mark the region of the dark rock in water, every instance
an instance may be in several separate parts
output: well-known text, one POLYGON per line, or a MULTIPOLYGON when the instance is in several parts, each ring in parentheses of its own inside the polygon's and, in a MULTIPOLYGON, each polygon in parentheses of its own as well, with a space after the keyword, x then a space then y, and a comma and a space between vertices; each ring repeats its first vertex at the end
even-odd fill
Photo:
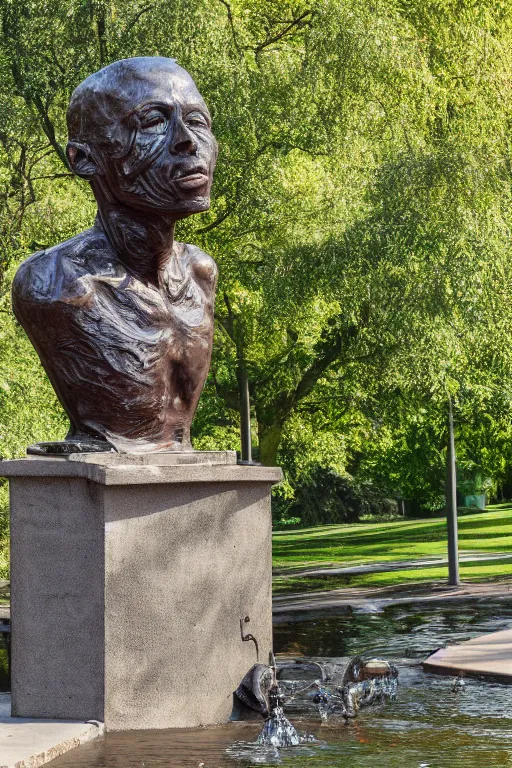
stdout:
POLYGON ((264 717, 268 717, 269 711, 268 693, 272 683, 273 677, 271 669, 267 665, 261 664, 255 664, 243 678, 234 695, 244 706, 264 717))

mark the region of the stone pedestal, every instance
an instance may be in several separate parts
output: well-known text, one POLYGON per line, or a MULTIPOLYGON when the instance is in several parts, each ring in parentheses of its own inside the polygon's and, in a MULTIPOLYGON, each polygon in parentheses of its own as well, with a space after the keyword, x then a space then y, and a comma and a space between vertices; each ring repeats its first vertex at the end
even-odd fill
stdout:
POLYGON ((234 453, 128 455, 115 454, 73 455, 67 458, 30 458, 0 463, 0 474, 9 478, 11 501, 12 698, 13 716, 105 721, 107 730, 183 727, 224 722, 232 715, 232 694, 247 671, 258 660, 267 662, 272 640, 271 609, 271 534, 270 487, 281 479, 280 469, 234 465, 234 453), (250 633, 257 641, 242 639, 250 633))

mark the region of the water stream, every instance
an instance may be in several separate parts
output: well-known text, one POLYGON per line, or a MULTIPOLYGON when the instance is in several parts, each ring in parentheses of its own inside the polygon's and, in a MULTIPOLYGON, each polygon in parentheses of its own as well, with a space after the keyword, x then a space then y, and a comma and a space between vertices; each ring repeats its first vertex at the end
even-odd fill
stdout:
POLYGON ((51 762, 52 768, 247 768, 260 765, 300 768, 374 768, 496 768, 512 766, 512 687, 488 681, 467 679, 464 686, 453 686, 454 679, 423 673, 420 662, 432 652, 447 643, 459 642, 489 632, 512 627, 512 598, 506 600, 389 607, 382 612, 307 614, 278 618, 275 627, 275 651, 282 656, 338 656, 361 653, 386 659, 397 665, 401 677, 396 701, 362 710, 347 724, 339 718, 329 717, 324 724, 319 714, 305 719, 288 714, 299 733, 312 735, 316 741, 304 740, 300 745, 280 749, 255 743, 263 723, 234 723, 214 728, 108 734, 105 738, 85 745, 51 762))

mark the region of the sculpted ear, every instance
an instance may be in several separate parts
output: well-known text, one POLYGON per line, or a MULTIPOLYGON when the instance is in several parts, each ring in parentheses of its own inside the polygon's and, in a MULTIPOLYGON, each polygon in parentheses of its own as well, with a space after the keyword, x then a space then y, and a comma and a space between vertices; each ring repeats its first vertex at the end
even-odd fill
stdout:
POLYGON ((72 141, 67 143, 66 154, 71 170, 79 177, 89 180, 99 172, 98 165, 94 159, 88 145, 72 141))

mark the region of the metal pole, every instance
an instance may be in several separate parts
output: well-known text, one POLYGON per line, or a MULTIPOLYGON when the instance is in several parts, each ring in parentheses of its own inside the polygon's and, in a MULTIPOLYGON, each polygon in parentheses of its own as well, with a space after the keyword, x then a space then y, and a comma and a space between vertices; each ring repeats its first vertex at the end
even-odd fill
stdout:
POLYGON ((449 439, 447 457, 446 507, 448 538, 448 584, 451 586, 460 586, 458 547, 457 491, 456 468, 456 461, 453 416, 452 399, 449 395, 449 439))
POLYGON ((246 371, 242 370, 240 375, 241 413, 241 458, 243 462, 252 463, 252 447, 251 424, 251 413, 249 389, 248 377, 246 371))

